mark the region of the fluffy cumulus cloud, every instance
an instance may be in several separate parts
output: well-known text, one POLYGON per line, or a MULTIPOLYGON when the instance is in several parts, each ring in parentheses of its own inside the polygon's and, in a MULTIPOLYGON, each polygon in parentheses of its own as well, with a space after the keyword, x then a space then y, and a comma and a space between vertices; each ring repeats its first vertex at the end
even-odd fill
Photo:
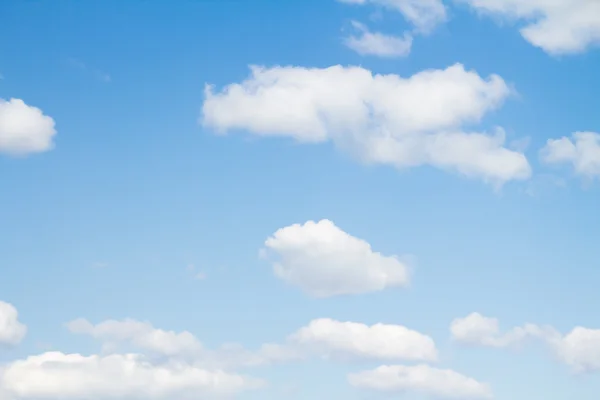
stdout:
POLYGON ((357 294, 382 290, 388 288, 405 286, 409 279, 407 266, 395 256, 386 256, 374 251, 369 243, 345 232, 328 220, 322 220, 318 222, 309 221, 304 224, 296 224, 279 229, 265 241, 265 255, 277 258, 273 266, 276 276, 285 281, 300 288, 311 296, 318 297, 327 297, 348 294, 357 294))
POLYGON ((524 24, 520 30, 523 37, 532 44, 551 54, 566 54, 583 52, 593 46, 600 44, 600 2, 596 0, 454 0, 459 3, 464 3, 481 13, 503 18, 513 21, 520 21, 524 24))
POLYGON ((455 340, 466 344, 496 347, 504 347, 520 343, 527 338, 534 338, 543 342, 556 354, 558 358, 577 372, 594 371, 600 370, 600 329, 593 329, 582 327, 576 327, 564 335, 554 328, 549 326, 542 326, 534 324, 526 324, 521 327, 515 327, 503 333, 500 332, 498 319, 486 317, 478 313, 473 313, 464 318, 458 318, 453 321, 450 328, 452 336, 455 340))
POLYGON ((318 319, 312 321, 306 326, 299 330, 290 337, 291 342, 311 352, 330 358, 341 359, 400 360, 423 361, 436 361, 438 356, 435 344, 432 338, 428 336, 400 325, 376 324, 371 326, 354 322, 344 322, 328 319, 318 319))
POLYGON ((407 56, 411 50, 413 39, 408 33, 401 37, 375 32, 371 32, 364 24, 354 21, 351 23, 358 33, 347 37, 344 40, 345 45, 356 52, 361 55, 372 55, 387 58, 391 58, 407 56))
POLYGON ((576 132, 570 137, 564 137, 557 139, 549 139, 541 151, 541 156, 543 161, 548 164, 567 164, 572 166, 576 174, 589 178, 596 178, 600 177, 600 134, 593 132, 576 132))
POLYGON ((447 20, 447 12, 442 0, 337 0, 341 3, 360 5, 371 4, 383 7, 390 10, 401 13, 406 20, 413 25, 417 31, 424 33, 428 33, 439 24, 447 20))
POLYGON ((430 165, 496 184, 512 180, 527 179, 531 173, 530 166, 523 153, 505 148, 505 135, 501 128, 491 133, 465 131, 464 126, 477 123, 489 112, 499 107, 511 92, 505 81, 495 74, 485 78, 457 63, 445 69, 425 70, 407 78, 396 75, 373 75, 370 71, 360 67, 334 66, 327 68, 279 67, 267 68, 251 66, 251 76, 241 83, 233 83, 218 91, 210 85, 206 87, 201 121, 204 126, 223 133, 233 130, 244 130, 257 135, 290 137, 301 143, 321 143, 329 141, 365 163, 387 164, 400 168, 430 165))
POLYGON ((263 385, 261 381, 220 371, 210 371, 184 364, 153 365, 140 356, 132 354, 100 356, 99 355, 85 356, 78 354, 65 354, 58 352, 49 352, 10 363, 0 373, 0 387, 8 398, 19 399, 71 399, 75 400, 96 398, 101 399, 121 399, 125 398, 142 399, 168 399, 172 398, 211 399, 222 396, 230 396, 244 390, 254 389, 263 385))
POLYGON ((14 346, 21 342, 26 334, 27 330, 26 326, 18 320, 19 315, 17 309, 11 304, 6 302, 0 301, 0 346, 14 346))
POLYGON ((486 384, 452 370, 435 368, 425 365, 408 366, 394 365, 385 365, 372 370, 349 374, 348 379, 350 385, 363 389, 385 392, 417 392, 430 397, 456 399, 487 399, 492 398, 491 388, 486 384))
POLYGON ((44 152, 53 148, 53 139, 56 133, 54 120, 50 117, 46 115, 38 108, 28 105, 20 99, 13 99, 7 100, 0 99, 0 153, 15 155, 21 155, 44 152))

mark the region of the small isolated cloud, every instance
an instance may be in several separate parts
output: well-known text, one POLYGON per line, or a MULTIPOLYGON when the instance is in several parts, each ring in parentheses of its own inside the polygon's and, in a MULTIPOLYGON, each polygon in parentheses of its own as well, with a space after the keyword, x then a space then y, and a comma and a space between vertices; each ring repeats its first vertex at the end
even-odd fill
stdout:
POLYGON ((455 2, 466 4, 481 14, 489 15, 511 21, 518 21, 524 25, 519 29, 523 38, 533 45, 540 48, 550 54, 556 55, 580 53, 600 44, 600 2, 596 0, 455 0, 455 2))
POLYGON ((351 385, 358 388, 382 392, 393 393, 415 392, 436 398, 455 399, 491 399, 493 395, 490 386, 452 370, 434 368, 427 365, 406 366, 398 365, 385 365, 377 368, 348 375, 348 380, 351 385))
POLYGON ((54 146, 53 139, 56 133, 54 120, 50 117, 46 115, 38 108, 28 105, 22 100, 13 98, 9 100, 0 99, 0 153, 12 155, 25 155, 35 153, 39 153, 51 150, 54 146))
POLYGON ((352 20, 352 25, 358 32, 358 34, 349 36, 344 39, 344 44, 349 48, 361 55, 370 55, 385 58, 394 58, 407 56, 411 50, 413 40, 411 35, 407 33, 401 37, 375 32, 371 32, 365 25, 352 20))
POLYGON ((281 67, 251 67, 251 76, 240 83, 233 83, 218 91, 210 85, 206 86, 201 121, 204 126, 221 133, 242 130, 263 137, 290 137, 301 143, 316 143, 333 142, 337 148, 347 152, 363 163, 391 165, 400 169, 428 165, 444 170, 454 171, 467 177, 480 179, 497 187, 508 181, 529 179, 531 168, 524 154, 505 147, 505 132, 500 127, 491 133, 471 131, 463 128, 480 122, 486 114, 500 107, 512 91, 502 78, 494 74, 485 78, 459 64, 444 69, 425 70, 407 78, 396 75, 378 75, 360 67, 334 66, 327 68, 281 67))
POLYGON ((557 139, 549 139, 544 147, 540 150, 542 161, 548 164, 562 165, 566 164, 571 166, 576 174, 589 179, 600 178, 600 134, 593 132, 576 132, 570 137, 564 137, 557 139))
POLYGON ((11 304, 6 302, 0 301, 0 346, 14 346, 20 343, 27 333, 27 327, 18 320, 19 315, 17 309, 11 304))
POLYGON ((295 224, 279 229, 265 241, 265 249, 269 254, 274 256, 273 269, 277 277, 292 285, 296 286, 311 296, 318 297, 329 297, 339 295, 357 294, 378 291, 388 288, 407 286, 409 279, 408 268, 395 256, 386 256, 374 251, 369 243, 346 233, 329 220, 322 220, 318 222, 310 221, 303 224, 295 224))

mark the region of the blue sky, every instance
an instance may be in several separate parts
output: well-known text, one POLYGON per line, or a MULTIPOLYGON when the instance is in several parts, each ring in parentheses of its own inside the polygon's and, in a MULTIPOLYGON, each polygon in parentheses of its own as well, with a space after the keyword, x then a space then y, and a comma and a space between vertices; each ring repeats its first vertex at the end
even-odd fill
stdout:
POLYGON ((0 400, 137 398, 344 399, 594 399, 600 388, 600 334, 596 231, 599 225, 600 121, 595 93, 600 86, 600 11, 595 1, 493 0, 415 1, 233 1, 2 2, 0 12, 0 400))

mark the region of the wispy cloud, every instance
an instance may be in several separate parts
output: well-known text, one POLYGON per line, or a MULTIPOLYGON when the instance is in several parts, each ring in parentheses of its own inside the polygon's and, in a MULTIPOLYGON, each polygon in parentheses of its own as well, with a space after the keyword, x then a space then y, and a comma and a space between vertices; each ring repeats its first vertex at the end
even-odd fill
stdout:
POLYGON ((86 73, 98 80, 107 83, 111 82, 111 76, 107 73, 97 68, 91 66, 78 59, 74 58, 69 58, 67 61, 70 66, 86 73))
POLYGON ((195 280, 205 280, 207 277, 205 273, 197 270, 197 269, 194 264, 189 264, 186 269, 187 269, 188 274, 195 280))
POLYGON ((344 39, 345 45, 359 54, 377 56, 387 58, 405 57, 410 53, 412 45, 412 37, 407 33, 402 36, 397 36, 389 35, 377 32, 371 32, 367 26, 356 21, 352 21, 352 26, 359 33, 356 35, 352 35, 344 39))

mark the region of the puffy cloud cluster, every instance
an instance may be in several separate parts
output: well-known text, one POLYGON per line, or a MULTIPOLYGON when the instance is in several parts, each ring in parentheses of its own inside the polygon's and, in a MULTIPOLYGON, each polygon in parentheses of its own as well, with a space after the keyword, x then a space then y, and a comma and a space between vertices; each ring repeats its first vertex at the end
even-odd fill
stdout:
MULTIPOLYGON (((90 336, 102 344, 103 354, 85 355, 52 351, 12 361, 0 367, 0 398, 7 400, 29 399, 33 400, 61 398, 73 400, 94 399, 150 398, 159 400, 171 398, 192 399, 230 398, 246 391, 259 389, 267 385, 263 380, 240 374, 235 370, 276 363, 299 361, 312 357, 341 362, 406 361, 437 362, 437 348, 431 337, 400 325, 386 324, 365 325, 360 323, 322 318, 314 320, 291 334, 280 344, 266 343, 257 350, 248 350, 240 345, 231 344, 215 349, 206 349, 192 333, 162 330, 148 323, 131 319, 106 321, 94 324, 84 319, 77 319, 66 324, 71 333, 90 336)), ((360 388, 378 391, 415 391, 442 397, 487 398, 489 391, 487 385, 453 371, 438 369, 424 365, 410 367, 394 365, 348 375, 349 384, 360 388)), ((16 322, 16 309, 8 303, 1 303, 2 318, 16 322)), ((9 324, 2 324, 0 333, 7 332, 9 324)))
POLYGON ((327 68, 280 67, 251 67, 251 75, 241 83, 231 83, 218 92, 210 85, 206 87, 201 120, 204 126, 222 133, 234 130, 243 130, 259 136, 277 136, 290 137, 301 143, 321 143, 330 141, 363 162, 385 164, 401 168, 429 165, 499 185, 512 180, 522 180, 531 177, 531 168, 524 154, 506 147, 504 131, 499 128, 493 133, 467 131, 464 126, 479 123, 487 113, 501 106, 512 90, 500 76, 494 75, 485 78, 457 63, 445 69, 425 70, 407 78, 392 74, 376 75, 361 67, 334 66, 327 68))

